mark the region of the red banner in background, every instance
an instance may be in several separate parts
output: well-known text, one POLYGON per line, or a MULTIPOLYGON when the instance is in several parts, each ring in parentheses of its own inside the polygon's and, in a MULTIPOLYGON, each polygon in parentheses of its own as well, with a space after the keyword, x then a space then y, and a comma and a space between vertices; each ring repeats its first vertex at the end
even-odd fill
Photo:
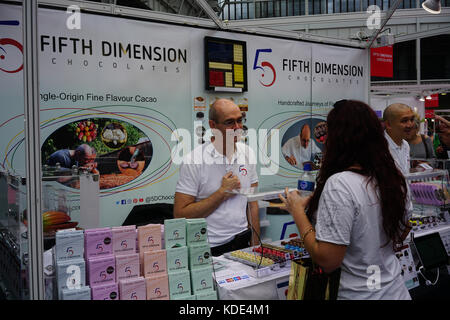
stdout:
POLYGON ((375 48, 370 48, 371 54, 371 76, 380 77, 386 77, 393 78, 393 44, 388 46, 381 47, 375 48))
POLYGON ((425 99, 425 108, 436 107, 440 106, 439 105, 439 94, 432 94, 431 97, 433 99, 427 100, 429 99, 425 99))
POLYGON ((425 110, 425 118, 428 119, 432 119, 436 116, 435 115, 434 109, 430 109, 432 110, 425 110))

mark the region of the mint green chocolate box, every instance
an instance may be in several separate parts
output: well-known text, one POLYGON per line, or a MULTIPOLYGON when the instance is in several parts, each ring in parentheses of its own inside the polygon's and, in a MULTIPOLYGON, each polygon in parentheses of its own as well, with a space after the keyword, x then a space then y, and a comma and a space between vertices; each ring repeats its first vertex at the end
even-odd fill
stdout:
POLYGON ((62 300, 91 300, 91 288, 88 286, 84 286, 78 289, 63 289, 62 292, 62 300))
POLYGON ((208 266, 206 267, 201 268, 197 268, 194 270, 196 271, 191 273, 191 285, 192 291, 194 295, 203 292, 214 290, 214 286, 212 274, 212 266, 208 266))
POLYGON ((202 218, 197 218, 195 219, 186 219, 186 241, 188 246, 192 244, 203 243, 208 242, 207 225, 206 219, 202 218))
POLYGON ((209 291, 208 291, 196 294, 196 300, 217 300, 217 292, 213 290, 209 291))
POLYGON ((56 261, 64 261, 72 259, 84 259, 84 234, 83 230, 63 230, 56 232, 55 239, 55 255, 56 261))
POLYGON ((189 251, 189 266, 190 270, 191 270, 204 267, 211 265, 212 265, 212 257, 209 243, 205 243, 203 244, 199 244, 191 245, 188 247, 189 251))
POLYGON ((58 292, 58 296, 61 300, 62 296, 62 291, 67 288, 68 279, 74 286, 78 285, 82 287, 86 286, 86 265, 85 260, 80 258, 81 259, 74 259, 63 261, 58 261, 56 264, 56 276, 58 292))
POLYGON ((174 272, 188 270, 189 263, 188 254, 188 248, 185 246, 181 246, 183 247, 179 247, 166 249, 167 269, 169 273, 174 272))
POLYGON ((175 219, 168 219, 164 220, 164 232, 165 248, 167 249, 175 247, 186 246, 186 218, 177 218, 175 219))
POLYGON ((171 299, 173 300, 196 300, 196 296, 194 295, 190 295, 188 296, 176 296, 171 299))
POLYGON ((178 299, 182 297, 190 296, 191 294, 190 273, 189 269, 184 271, 174 272, 168 273, 169 281, 169 287, 170 299, 178 299))

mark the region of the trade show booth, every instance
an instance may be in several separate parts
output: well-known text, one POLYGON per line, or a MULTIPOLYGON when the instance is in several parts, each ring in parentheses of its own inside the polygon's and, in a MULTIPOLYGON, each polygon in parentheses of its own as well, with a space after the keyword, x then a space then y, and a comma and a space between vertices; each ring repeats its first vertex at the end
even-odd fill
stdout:
MULTIPOLYGON (((218 299, 287 299, 292 261, 309 256, 302 246, 291 246, 300 236, 292 217, 279 207, 278 194, 286 187, 296 189, 304 164, 289 162, 288 145, 290 140, 298 138, 305 126, 310 129, 311 143, 317 152, 307 161, 313 166, 312 175, 317 176, 326 136, 326 119, 335 102, 342 99, 353 99, 369 103, 370 70, 369 49, 252 34, 248 31, 224 30, 184 23, 182 18, 166 22, 140 16, 116 15, 88 10, 80 12, 79 29, 67 23, 74 13, 63 6, 3 1, 0 5, 0 89, 3 105, 0 124, 0 200, 0 282, 7 299, 87 300, 218 299), (258 189, 243 194, 259 203, 260 229, 260 246, 217 257, 211 257, 204 219, 174 219, 173 214, 174 196, 182 158, 196 147, 209 142, 212 134, 208 123, 210 106, 219 98, 231 99, 242 111, 244 128, 241 140, 253 149, 257 159, 258 189), (78 167, 90 155, 88 170, 78 167), (143 243, 151 238, 152 246, 143 243), (85 158, 76 158, 81 151, 85 158)), ((410 290, 420 286, 418 264, 427 245, 414 241, 436 233, 440 239, 429 239, 448 254, 450 249, 450 219, 448 213, 448 172, 437 168, 427 173, 415 173, 407 178, 412 190, 431 180, 444 197, 436 199, 416 196, 413 238, 408 239, 398 254, 405 282, 410 290)), ((440 262, 432 268, 441 268, 441 280, 448 276, 448 269, 440 262)))

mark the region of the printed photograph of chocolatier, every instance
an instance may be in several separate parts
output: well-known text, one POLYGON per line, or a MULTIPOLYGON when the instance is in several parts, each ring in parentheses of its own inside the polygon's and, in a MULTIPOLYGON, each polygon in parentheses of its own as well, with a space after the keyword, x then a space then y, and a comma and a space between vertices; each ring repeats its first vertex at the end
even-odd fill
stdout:
POLYGON ((301 170, 303 170, 305 164, 310 163, 313 169, 317 169, 320 167, 320 163, 322 156, 322 151, 326 136, 326 122, 320 119, 312 118, 300 120, 287 129, 282 138, 281 145, 282 157, 292 166, 301 170))
MULTIPOLYGON (((140 176, 150 163, 153 155, 153 149, 151 141, 139 128, 127 122, 109 118, 89 118, 75 121, 64 125, 56 130, 47 138, 42 146, 42 163, 46 169, 58 166, 61 170, 71 170, 74 166, 82 170, 86 170, 100 175, 100 189, 108 189, 120 186, 133 180, 140 176)), ((69 185, 69 187, 78 188, 78 185, 69 185)))

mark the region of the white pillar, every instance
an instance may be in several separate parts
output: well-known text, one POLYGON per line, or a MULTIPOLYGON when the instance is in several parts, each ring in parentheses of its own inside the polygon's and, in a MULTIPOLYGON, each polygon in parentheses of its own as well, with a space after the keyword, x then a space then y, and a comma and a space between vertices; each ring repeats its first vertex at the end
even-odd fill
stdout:
POLYGON ((44 300, 45 296, 43 265, 43 234, 42 215, 41 164, 39 106, 38 65, 38 32, 37 30, 38 24, 37 20, 38 0, 28 0, 23 2, 23 18, 24 60, 24 91, 25 113, 25 144, 26 174, 27 208, 29 253, 28 259, 30 298, 32 300, 44 300))

